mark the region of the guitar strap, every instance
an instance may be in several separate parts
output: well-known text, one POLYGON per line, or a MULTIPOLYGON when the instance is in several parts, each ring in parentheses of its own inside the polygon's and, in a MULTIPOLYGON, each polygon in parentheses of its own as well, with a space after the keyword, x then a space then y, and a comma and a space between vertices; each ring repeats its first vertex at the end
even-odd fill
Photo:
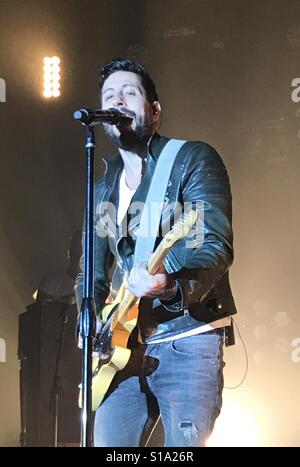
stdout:
POLYGON ((176 158, 179 151, 186 141, 185 140, 171 139, 164 147, 157 161, 143 209, 140 222, 139 231, 136 242, 133 264, 135 267, 139 262, 144 262, 148 263, 149 259, 149 255, 153 252, 159 228, 160 221, 163 208, 164 200, 171 172, 176 158))

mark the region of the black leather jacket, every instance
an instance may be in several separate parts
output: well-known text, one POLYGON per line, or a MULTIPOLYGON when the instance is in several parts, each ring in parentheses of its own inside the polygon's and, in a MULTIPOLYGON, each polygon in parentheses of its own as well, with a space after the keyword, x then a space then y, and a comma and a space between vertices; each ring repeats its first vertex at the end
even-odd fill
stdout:
MULTIPOLYGON (((166 203, 202 202, 204 206, 204 237, 202 246, 197 248, 186 248, 186 239, 179 240, 172 248, 163 262, 167 272, 173 276, 178 285, 177 296, 170 302, 164 303, 144 297, 140 301, 138 326, 143 339, 159 330, 159 334, 176 334, 200 322, 206 323, 237 313, 229 283, 228 270, 233 260, 233 237, 231 223, 231 192, 228 176, 222 160, 215 150, 204 142, 188 141, 183 145, 178 154, 173 167, 165 198, 166 203)), ((128 214, 126 219, 130 235, 126 234, 126 226, 116 230, 108 226, 115 226, 114 215, 110 208, 106 217, 106 230, 103 234, 103 203, 114 200, 117 206, 118 183, 123 164, 121 156, 117 155, 105 159, 106 169, 104 176, 96 185, 95 192, 96 215, 95 220, 95 296, 97 314, 101 316, 101 310, 110 291, 111 284, 109 270, 115 257, 121 270, 130 269, 134 250, 134 242, 139 228, 139 217, 128 214)), ((131 202, 144 202, 156 162, 168 138, 155 134, 149 145, 146 169, 142 181, 131 202)), ((78 275, 75 288, 77 304, 80 310, 83 287, 83 274, 78 275)))

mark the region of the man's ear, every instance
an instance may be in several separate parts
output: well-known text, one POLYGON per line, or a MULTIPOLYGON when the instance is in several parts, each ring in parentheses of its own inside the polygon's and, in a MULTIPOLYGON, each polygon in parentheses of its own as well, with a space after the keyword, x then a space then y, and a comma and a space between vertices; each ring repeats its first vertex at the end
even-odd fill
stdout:
POLYGON ((161 106, 159 102, 158 101, 154 101, 151 105, 152 106, 153 118, 154 122, 158 122, 161 112, 161 106))

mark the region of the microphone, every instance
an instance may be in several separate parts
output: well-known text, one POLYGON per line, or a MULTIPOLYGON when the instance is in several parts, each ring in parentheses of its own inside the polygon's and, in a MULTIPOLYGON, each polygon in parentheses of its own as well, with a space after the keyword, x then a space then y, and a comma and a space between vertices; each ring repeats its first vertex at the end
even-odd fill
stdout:
POLYGON ((114 108, 112 108, 105 110, 92 110, 84 108, 75 111, 73 115, 75 119, 79 121, 84 125, 90 126, 94 126, 100 123, 107 123, 113 125, 127 125, 131 123, 134 118, 128 114, 114 108))

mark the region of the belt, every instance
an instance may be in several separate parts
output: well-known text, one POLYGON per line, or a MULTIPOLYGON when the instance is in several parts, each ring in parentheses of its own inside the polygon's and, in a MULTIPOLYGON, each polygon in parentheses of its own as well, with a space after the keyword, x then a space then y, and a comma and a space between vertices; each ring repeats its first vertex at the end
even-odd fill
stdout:
POLYGON ((216 320, 210 323, 196 320, 189 315, 184 315, 166 322, 158 324, 156 328, 147 328, 144 332, 144 342, 147 344, 154 344, 174 340, 181 338, 199 334, 217 334, 222 335, 226 327, 231 325, 231 318, 227 317, 216 320))

